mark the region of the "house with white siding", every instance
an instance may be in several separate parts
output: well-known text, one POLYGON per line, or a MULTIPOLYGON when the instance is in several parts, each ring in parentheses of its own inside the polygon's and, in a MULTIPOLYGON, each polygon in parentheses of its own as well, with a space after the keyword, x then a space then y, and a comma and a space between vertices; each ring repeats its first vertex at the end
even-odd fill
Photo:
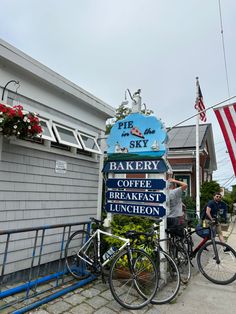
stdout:
MULTIPOLYGON (((0 39, 0 93, 1 99, 0 103, 12 106, 21 104, 25 110, 37 113, 43 129, 42 136, 28 140, 15 137, 6 137, 0 134, 0 230, 22 228, 85 221, 91 216, 100 217, 101 208, 102 174, 103 153, 100 147, 100 139, 104 137, 105 121, 109 118, 114 116, 115 110, 109 105, 9 44, 0 39)), ((16 237, 11 254, 8 261, 8 272, 20 270, 27 267, 26 258, 27 252, 21 253, 21 247, 25 246, 25 241, 33 242, 30 236, 24 235, 25 238, 20 239, 16 237)), ((54 239, 47 240, 50 245, 56 240, 57 235, 52 232, 54 239)), ((55 257, 45 258, 45 263, 49 261, 55 257)))

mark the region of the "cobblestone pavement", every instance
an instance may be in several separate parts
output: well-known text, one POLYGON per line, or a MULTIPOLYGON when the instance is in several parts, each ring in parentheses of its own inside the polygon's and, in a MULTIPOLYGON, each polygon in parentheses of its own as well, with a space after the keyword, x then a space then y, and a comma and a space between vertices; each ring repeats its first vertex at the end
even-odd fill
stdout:
MULTIPOLYGON (((179 313, 184 314, 192 314, 199 313, 199 305, 203 302, 206 306, 204 312, 207 313, 222 314, 222 304, 225 302, 224 314, 233 314, 232 308, 236 309, 236 300, 235 296, 236 288, 236 282, 226 286, 215 285, 206 280, 198 271, 196 265, 192 269, 192 278, 189 284, 181 286, 178 296, 171 304, 159 305, 154 305, 150 304, 139 310, 128 310, 121 307, 113 298, 110 292, 108 283, 104 284, 100 278, 99 278, 90 283, 67 294, 28 312, 32 314, 58 314, 62 313, 75 314, 107 314, 122 313, 171 314, 179 313), (220 295, 221 299, 220 305, 217 297, 218 293, 220 295)), ((233 223, 228 233, 224 233, 227 238, 232 233, 228 240, 229 244, 236 249, 236 225, 233 223)), ((5 310, 1 310, 1 314, 8 314, 23 306, 23 304, 19 303, 5 310)), ((43 297, 39 295, 37 298, 31 299, 24 302, 24 305, 30 304, 43 297)), ((48 295, 53 292, 48 292, 48 295)))

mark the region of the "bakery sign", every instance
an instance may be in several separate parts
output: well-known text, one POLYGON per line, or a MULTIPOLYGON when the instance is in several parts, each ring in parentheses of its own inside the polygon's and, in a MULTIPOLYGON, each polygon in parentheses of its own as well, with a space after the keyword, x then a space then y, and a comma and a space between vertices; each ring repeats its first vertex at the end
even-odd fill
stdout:
POLYGON ((109 161, 109 160, 104 163, 104 166, 102 171, 106 173, 164 173, 168 170, 166 163, 163 159, 152 159, 148 160, 117 160, 109 161))
POLYGON ((167 133, 164 126, 161 121, 152 115, 148 116, 141 113, 132 113, 122 120, 117 121, 112 128, 109 136, 107 140, 108 149, 107 151, 109 159, 131 159, 133 160, 139 158, 145 159, 149 158, 162 157, 166 152, 167 133))

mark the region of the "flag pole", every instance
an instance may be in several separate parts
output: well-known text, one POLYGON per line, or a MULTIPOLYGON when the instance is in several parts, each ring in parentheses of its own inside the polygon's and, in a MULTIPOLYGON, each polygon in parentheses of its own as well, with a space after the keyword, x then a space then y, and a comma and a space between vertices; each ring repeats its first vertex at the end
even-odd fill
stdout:
MULTIPOLYGON (((200 182, 199 169, 200 165, 199 158, 199 119, 200 113, 196 115, 196 213, 199 218, 200 216, 200 182)), ((196 102, 198 101, 199 95, 199 84, 198 77, 196 77, 196 102)))

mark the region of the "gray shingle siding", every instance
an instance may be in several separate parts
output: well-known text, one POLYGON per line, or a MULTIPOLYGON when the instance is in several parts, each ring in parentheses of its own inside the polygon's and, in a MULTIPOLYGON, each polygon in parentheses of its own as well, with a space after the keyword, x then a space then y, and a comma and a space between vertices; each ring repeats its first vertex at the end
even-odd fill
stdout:
MULTIPOLYGON (((0 214, 1 218, 0 225, 1 230, 67 223, 76 222, 87 221, 90 216, 96 216, 97 212, 98 189, 99 163, 93 161, 80 159, 32 149, 25 147, 10 144, 5 140, 3 144, 2 158, 0 165, 0 214), (67 170, 65 174, 56 173, 55 168, 56 160, 63 160, 67 162, 67 170)), ((30 267, 30 258, 32 255, 32 248, 34 241, 35 231, 12 235, 7 260, 6 274, 8 273, 30 267)), ((62 236, 62 228, 46 230, 45 244, 43 248, 43 255, 41 263, 45 263, 59 258, 59 253, 60 243, 62 236)), ((4 248, 5 236, 0 236, 0 249, 2 254, 4 248)), ((4 256, 0 253, 0 265, 4 256)), ((40 243, 40 237, 37 242, 40 243)))

